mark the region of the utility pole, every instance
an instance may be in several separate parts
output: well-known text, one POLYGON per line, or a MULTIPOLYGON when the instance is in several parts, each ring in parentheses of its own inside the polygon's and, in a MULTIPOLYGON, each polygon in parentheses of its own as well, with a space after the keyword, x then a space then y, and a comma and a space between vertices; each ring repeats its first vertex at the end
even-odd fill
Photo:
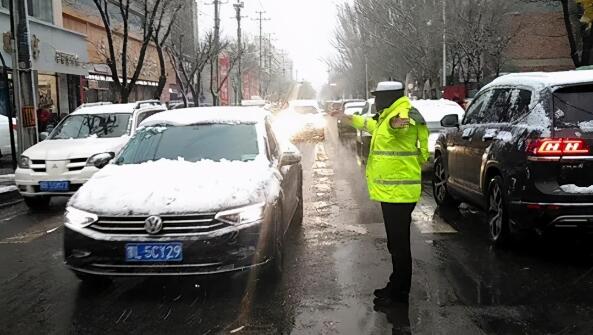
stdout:
POLYGON ((37 109, 37 100, 34 77, 36 73, 32 68, 32 52, 30 44, 30 40, 27 1, 17 0, 10 0, 11 26, 13 54, 14 97, 18 118, 18 149, 20 153, 35 144, 38 140, 37 117, 36 113, 37 109))
POLYGON ((364 58, 365 62, 365 99, 368 100, 369 98, 369 82, 368 63, 368 58, 366 54, 365 54, 364 58))
MULTIPOLYGON (((219 65, 220 43, 220 15, 219 11, 220 1, 218 0, 214 0, 214 16, 215 14, 214 23, 214 45, 215 55, 214 59, 215 63, 215 89, 217 92, 219 85, 219 65)), ((218 100, 218 96, 216 96, 215 100, 213 105, 218 106, 219 102, 218 100)))
POLYGON ((238 59, 237 63, 238 69, 238 92, 237 97, 238 97, 237 101, 238 105, 241 105, 243 100, 242 91, 242 55, 243 49, 242 45, 241 20, 242 19, 241 12, 242 8, 244 8, 244 4, 241 0, 237 0, 237 3, 233 5, 236 11, 237 29, 237 35, 238 55, 238 59))
POLYGON ((442 8, 443 30, 443 60, 442 79, 443 91, 447 83, 447 57, 446 36, 446 4, 446 0, 442 0, 442 8))
POLYGON ((263 21, 267 21, 271 19, 267 18, 263 18, 263 13, 264 15, 265 11, 257 11, 258 17, 256 20, 259 21, 259 68, 258 75, 259 89, 258 91, 260 96, 262 96, 262 35, 262 29, 263 21))

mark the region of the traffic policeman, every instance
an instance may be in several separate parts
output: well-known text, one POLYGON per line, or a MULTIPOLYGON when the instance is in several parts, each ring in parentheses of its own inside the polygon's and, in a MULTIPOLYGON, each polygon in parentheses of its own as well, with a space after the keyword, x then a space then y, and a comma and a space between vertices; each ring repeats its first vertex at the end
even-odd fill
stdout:
POLYGON ((412 260, 410 246, 410 229, 412 213, 421 196, 421 167, 429 159, 428 144, 429 131, 423 118, 417 110, 413 107, 409 98, 405 96, 403 83, 391 81, 379 83, 373 94, 377 111, 376 116, 360 115, 348 116, 338 112, 345 123, 349 121, 354 128, 366 131, 372 135, 366 172, 368 188, 371 199, 381 203, 387 238, 388 249, 392 257, 393 271, 386 286, 375 291, 375 304, 379 306, 389 306, 396 302, 407 303, 411 285, 412 267, 412 260))

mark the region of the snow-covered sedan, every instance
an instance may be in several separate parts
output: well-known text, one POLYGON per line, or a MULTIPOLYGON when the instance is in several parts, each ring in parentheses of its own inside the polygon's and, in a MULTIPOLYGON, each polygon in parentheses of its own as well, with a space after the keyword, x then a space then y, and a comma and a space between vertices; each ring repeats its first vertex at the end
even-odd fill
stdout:
POLYGON ((70 200, 65 217, 64 253, 66 263, 82 280, 95 279, 99 276, 204 275, 247 270, 267 265, 265 273, 277 274, 281 271, 283 242, 290 223, 300 223, 303 211, 301 155, 293 145, 280 146, 266 113, 258 107, 215 107, 188 109, 164 112, 149 118, 116 158, 83 186, 70 200))
POLYGON ((124 146, 142 121, 152 115, 164 111, 165 107, 157 101, 141 101, 136 103, 122 104, 96 103, 83 105, 67 117, 63 119, 45 140, 27 149, 20 157, 15 175, 15 182, 27 205, 32 208, 46 207, 52 196, 68 196, 73 194, 95 173, 114 157, 117 152, 124 146))

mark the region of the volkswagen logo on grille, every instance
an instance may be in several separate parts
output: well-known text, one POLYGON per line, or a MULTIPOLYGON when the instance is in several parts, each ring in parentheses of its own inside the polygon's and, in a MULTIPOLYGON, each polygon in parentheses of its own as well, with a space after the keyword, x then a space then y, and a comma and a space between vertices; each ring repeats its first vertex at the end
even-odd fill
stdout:
POLYGON ((144 227, 147 233, 152 234, 157 234, 162 230, 163 224, 161 217, 157 216, 150 216, 145 220, 145 224, 144 227))

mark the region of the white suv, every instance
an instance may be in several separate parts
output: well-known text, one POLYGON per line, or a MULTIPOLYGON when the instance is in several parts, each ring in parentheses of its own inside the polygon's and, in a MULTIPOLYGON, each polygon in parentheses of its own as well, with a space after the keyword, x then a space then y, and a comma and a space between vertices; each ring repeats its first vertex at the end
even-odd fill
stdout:
POLYGON ((46 139, 26 150, 20 157, 15 175, 16 184, 27 205, 32 208, 38 208, 47 206, 51 196, 65 196, 74 194, 91 176, 108 163, 125 144, 141 122, 150 116, 167 109, 158 101, 152 100, 125 104, 96 103, 82 105, 60 122, 46 139))

